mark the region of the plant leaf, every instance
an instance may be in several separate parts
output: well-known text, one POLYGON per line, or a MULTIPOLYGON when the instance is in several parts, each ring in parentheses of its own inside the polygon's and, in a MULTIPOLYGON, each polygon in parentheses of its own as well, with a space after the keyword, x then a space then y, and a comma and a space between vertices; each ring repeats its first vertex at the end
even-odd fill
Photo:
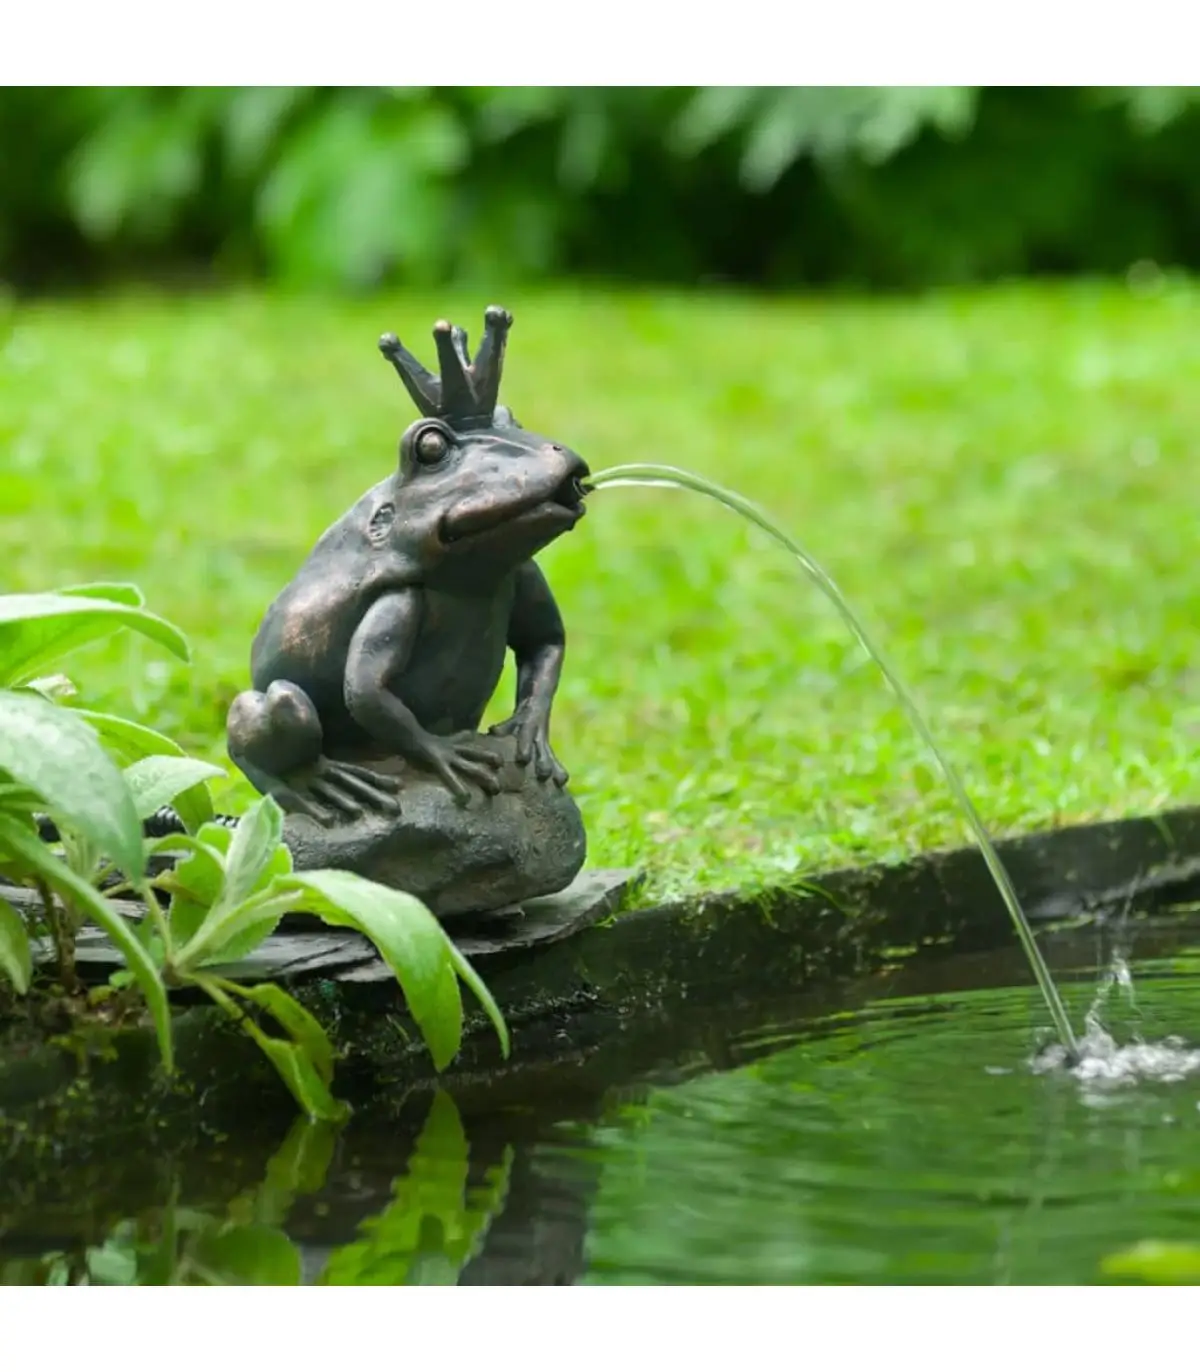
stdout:
MULTIPOLYGON (((321 917, 328 925, 352 927, 370 939, 401 984, 410 1013, 420 1028, 438 1070, 442 1070, 457 1054, 462 1038, 462 1004, 455 973, 470 965, 454 947, 436 917, 416 897, 378 885, 350 872, 319 870, 292 873, 285 882, 305 894, 304 908, 321 917)), ((508 1053, 508 1040, 502 1017, 489 994, 483 1003, 508 1053)), ((471 989, 483 986, 471 968, 471 989)))
POLYGON ((105 582, 95 582, 56 588, 53 594, 60 595, 70 595, 103 600, 139 608, 145 605, 145 598, 139 587, 131 583, 105 582))
POLYGON ((507 1058, 510 1052, 510 1041, 506 1023, 498 1005, 477 971, 453 941, 446 938, 451 962, 457 975, 472 990, 497 1033, 503 1056, 507 1058))
MULTIPOLYGON (((281 1225, 285 1222, 298 1196, 315 1194, 326 1185, 340 1131, 336 1125, 302 1116, 296 1119, 283 1143, 268 1162, 263 1181, 251 1190, 247 1198, 250 1218, 259 1224, 281 1225)), ((230 1218, 242 1218, 234 1213, 231 1205, 230 1218)))
MULTIPOLYGON (((155 884, 172 891, 180 890, 195 893, 198 898, 215 899, 223 879, 224 865, 224 852, 198 835, 170 834, 147 842, 146 849, 148 856, 163 853, 185 853, 189 855, 172 870, 157 878, 155 884), (188 879, 180 880, 185 872, 188 879)), ((203 826, 200 833, 213 828, 218 826, 203 826)))
POLYGON ((291 853, 279 839, 283 815, 274 801, 264 797, 242 820, 234 831, 215 825, 203 825, 199 837, 208 845, 225 850, 223 883, 219 891, 213 888, 211 871, 199 875, 200 886, 187 863, 160 884, 166 889, 183 892, 194 904, 180 908, 180 929, 187 923, 192 935, 183 941, 175 964, 181 970, 221 961, 235 961, 245 956, 272 932, 291 907, 292 893, 277 884, 291 872, 291 853), (249 895, 238 901, 230 875, 234 862, 243 864, 243 884, 253 876, 249 895), (200 924, 194 924, 195 905, 207 906, 200 924))
POLYGON ((277 802, 268 795, 259 799, 240 819, 235 829, 227 852, 225 868, 225 885, 222 900, 227 907, 239 906, 252 892, 265 874, 272 858, 281 845, 283 813, 277 802))
POLYGON ((271 1061, 296 1101, 311 1119, 338 1123, 348 1117, 349 1108, 334 1098, 303 1049, 293 1042, 270 1037, 248 1020, 243 1023, 262 1050, 271 1061))
POLYGON ((269 1036, 237 1006, 226 990, 226 986, 239 992, 247 989, 206 976, 192 978, 197 986, 206 991, 256 1043, 271 1062, 296 1101, 311 1119, 340 1122, 349 1115, 348 1107, 335 1100, 305 1050, 296 1043, 269 1036))
MULTIPOLYGON (((153 755, 176 757, 186 756, 183 749, 171 739, 155 730, 120 717, 80 708, 73 711, 93 726, 106 746, 123 766, 153 755)), ((202 782, 181 793, 175 798, 174 807, 190 833, 196 833, 201 825, 213 820, 213 804, 207 787, 202 782)))
POLYGON ((272 983, 245 985, 223 980, 222 984, 224 989, 256 1004, 272 1015, 298 1045, 304 1049, 326 1086, 332 1082, 335 1056, 333 1046, 324 1028, 316 1018, 284 989, 272 983))
POLYGON ((115 863, 129 879, 137 881, 144 873, 144 849, 142 829, 134 801, 118 768, 103 748, 93 729, 72 710, 56 706, 33 694, 0 690, 0 768, 39 794, 59 825, 73 829, 115 863))
POLYGON ((505 1207, 514 1154, 508 1146, 499 1165, 488 1169, 481 1184, 468 1189, 469 1145, 457 1110, 448 1094, 438 1091, 404 1173, 393 1182, 393 1199, 386 1209, 361 1223, 357 1240, 334 1250, 317 1280, 318 1285, 407 1285, 456 1280, 463 1267, 479 1250, 493 1220, 505 1207))
POLYGON ((301 1260, 299 1251, 280 1229, 256 1224, 227 1226, 204 1231, 197 1236, 189 1247, 188 1255, 208 1277, 229 1285, 289 1286, 301 1284, 301 1260))
POLYGON ((100 599, 75 591, 69 594, 42 593, 0 596, 0 686, 13 686, 37 675, 41 668, 83 645, 112 635, 125 627, 139 632, 186 662, 190 660, 190 651, 185 635, 168 622, 136 605, 100 599))
POLYGON ((283 917, 295 908, 294 899, 271 899, 259 895, 242 905, 222 928, 220 940, 204 950, 200 960, 203 965, 227 965, 236 963, 247 957, 268 937, 275 931, 283 917))
MULTIPOLYGON (((33 810, 38 803, 35 797, 34 806, 22 806, 18 797, 9 794, 0 803, 0 817, 20 827, 31 840, 42 846, 33 810)), ((14 885, 26 885, 36 873, 27 863, 17 856, 15 852, 0 839, 0 875, 14 885)))
POLYGON ((217 852, 220 856, 221 868, 223 873, 226 859, 233 839, 233 830, 225 825, 211 821, 204 824, 198 832, 196 837, 208 850, 217 852))
MULTIPOLYGON (((193 938, 219 896, 224 879, 224 854, 222 850, 198 837, 191 835, 168 835, 147 844, 147 854, 154 855, 163 852, 187 854, 172 869, 154 879, 154 885, 172 896, 167 916, 174 945, 179 950, 184 949, 193 938)), ((203 826, 200 832, 212 831, 219 826, 203 826)), ((182 959, 176 956, 177 965, 182 965, 182 959)))
POLYGON ((28 931, 21 917, 14 907, 0 898, 0 970, 13 985, 19 995, 27 995, 32 979, 32 956, 28 931))
MULTIPOLYGON (((125 768, 124 775, 132 795, 140 819, 145 820, 174 800, 175 808, 189 829, 198 828, 208 817, 199 813, 199 807, 193 807, 189 817, 179 807, 189 808, 184 798, 197 789, 206 790, 205 781, 225 775, 223 769, 195 758, 155 755, 142 758, 125 768)), ((211 811, 211 801, 207 808, 211 811)))
POLYGON ((124 718, 73 706, 74 713, 88 721, 114 753, 125 762, 131 762, 150 755, 184 756, 184 750, 170 738, 146 726, 124 718))
POLYGON ((153 1020, 163 1064, 168 1073, 174 1070, 170 1009, 166 990, 152 957, 139 942, 130 926, 103 895, 67 867, 32 832, 0 811, 0 844, 14 852, 45 879, 48 886, 72 902, 104 931, 121 953, 139 985, 153 1020))

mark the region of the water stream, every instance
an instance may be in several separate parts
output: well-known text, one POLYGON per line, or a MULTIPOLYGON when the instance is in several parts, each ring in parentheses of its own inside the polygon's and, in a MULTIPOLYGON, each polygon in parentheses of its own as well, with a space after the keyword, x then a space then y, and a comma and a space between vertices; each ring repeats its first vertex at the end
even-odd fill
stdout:
POLYGON ((1066 1058, 1075 1063, 1079 1058, 1079 1047, 1060 997, 1007 872, 965 787, 935 738, 916 701, 882 649, 877 644, 832 578, 799 542, 777 526, 760 507, 740 495, 683 469, 653 464, 629 464, 611 468, 590 477, 588 485, 594 489, 621 486, 654 486, 689 490, 707 496, 753 523, 793 555, 811 581, 828 597, 855 638, 875 662, 935 762, 955 798, 1002 897, 1044 999, 1066 1058))

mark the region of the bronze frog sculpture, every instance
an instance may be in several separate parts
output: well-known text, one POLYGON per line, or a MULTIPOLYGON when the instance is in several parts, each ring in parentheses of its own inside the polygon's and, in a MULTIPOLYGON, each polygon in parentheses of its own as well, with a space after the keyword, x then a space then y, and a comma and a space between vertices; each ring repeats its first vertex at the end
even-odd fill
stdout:
MULTIPOLYGON (((481 347, 472 361, 465 331, 442 321, 433 328, 441 376, 429 372, 391 333, 378 342, 421 414, 400 439, 398 470, 370 490, 322 535, 295 577, 268 608, 251 650, 252 687, 235 698, 228 715, 228 753, 259 791, 274 796, 290 818, 284 834, 300 860, 348 866, 429 896, 412 872, 424 844, 476 841, 481 865, 497 875, 525 840, 499 841, 493 829, 529 820, 519 806, 491 816, 477 804, 465 829, 430 792, 431 781, 461 809, 477 799, 521 792, 535 838, 547 836, 547 792, 562 792, 568 777, 549 745, 549 721, 564 657, 565 637, 561 614, 534 556, 583 517, 587 465, 569 448, 522 428, 498 397, 511 313, 490 306, 481 347), (517 668, 517 700, 512 717, 483 736, 477 732, 511 647, 517 668), (404 831, 417 789, 432 818, 404 831), (358 825, 348 842, 320 841, 315 829, 343 830, 358 825)), ((583 836, 570 836, 565 886, 582 865, 583 836)), ((499 882, 496 894, 509 898, 522 882, 499 882)), ((463 893, 450 904, 481 898, 463 893)))

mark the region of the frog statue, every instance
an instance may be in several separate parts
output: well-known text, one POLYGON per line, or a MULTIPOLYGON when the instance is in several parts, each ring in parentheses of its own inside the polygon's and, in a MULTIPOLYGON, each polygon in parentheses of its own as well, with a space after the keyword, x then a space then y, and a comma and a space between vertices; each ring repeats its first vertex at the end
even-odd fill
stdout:
POLYGON ((565 888, 579 872, 587 849, 582 822, 549 739, 549 721, 564 657, 565 631, 555 600, 533 556, 581 520, 588 467, 571 449, 523 429, 497 398, 511 313, 491 306, 478 354, 471 360, 465 331, 442 321, 433 327, 441 376, 430 372, 390 333, 378 342, 421 414, 400 439, 398 469, 369 491, 322 535, 295 577, 268 608, 251 649, 252 688, 233 700, 227 723, 229 755, 260 792, 274 796, 286 813, 284 836, 297 867, 339 866, 419 895, 440 915, 494 909, 565 888), (516 707, 510 719, 481 735, 480 723, 499 681, 508 647, 513 650, 517 674, 516 707))

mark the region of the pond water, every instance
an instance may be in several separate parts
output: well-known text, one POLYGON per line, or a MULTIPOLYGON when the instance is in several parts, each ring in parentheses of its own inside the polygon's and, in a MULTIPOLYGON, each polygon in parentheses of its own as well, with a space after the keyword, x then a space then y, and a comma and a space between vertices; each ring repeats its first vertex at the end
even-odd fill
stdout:
MULTIPOLYGON (((576 1051, 566 1030, 560 1053, 504 1085, 375 1105, 340 1132, 288 1122, 205 1140, 154 1159, 112 1143, 85 1171, 31 1183, 8 1172, 0 1183, 0 1278, 7 1282, 199 1280, 412 1283, 1088 1283, 1129 1275, 1122 1253, 1147 1240, 1193 1246, 1175 1265, 1200 1256, 1200 1055, 1182 1050, 1147 1064, 1114 1055, 1100 1034, 1083 1073, 1051 1066, 1048 1016, 1016 951, 998 954, 943 957, 782 1005, 693 1008, 695 1032, 683 1033, 675 1011, 654 1028, 616 1030, 597 1053, 576 1051)), ((1045 940, 1075 1024, 1092 1010, 1119 1042, 1200 1041, 1200 922, 1174 917, 1131 923, 1115 936, 1087 930, 1045 940), (1130 951, 1132 988, 1123 975, 1120 952, 1130 951)))

